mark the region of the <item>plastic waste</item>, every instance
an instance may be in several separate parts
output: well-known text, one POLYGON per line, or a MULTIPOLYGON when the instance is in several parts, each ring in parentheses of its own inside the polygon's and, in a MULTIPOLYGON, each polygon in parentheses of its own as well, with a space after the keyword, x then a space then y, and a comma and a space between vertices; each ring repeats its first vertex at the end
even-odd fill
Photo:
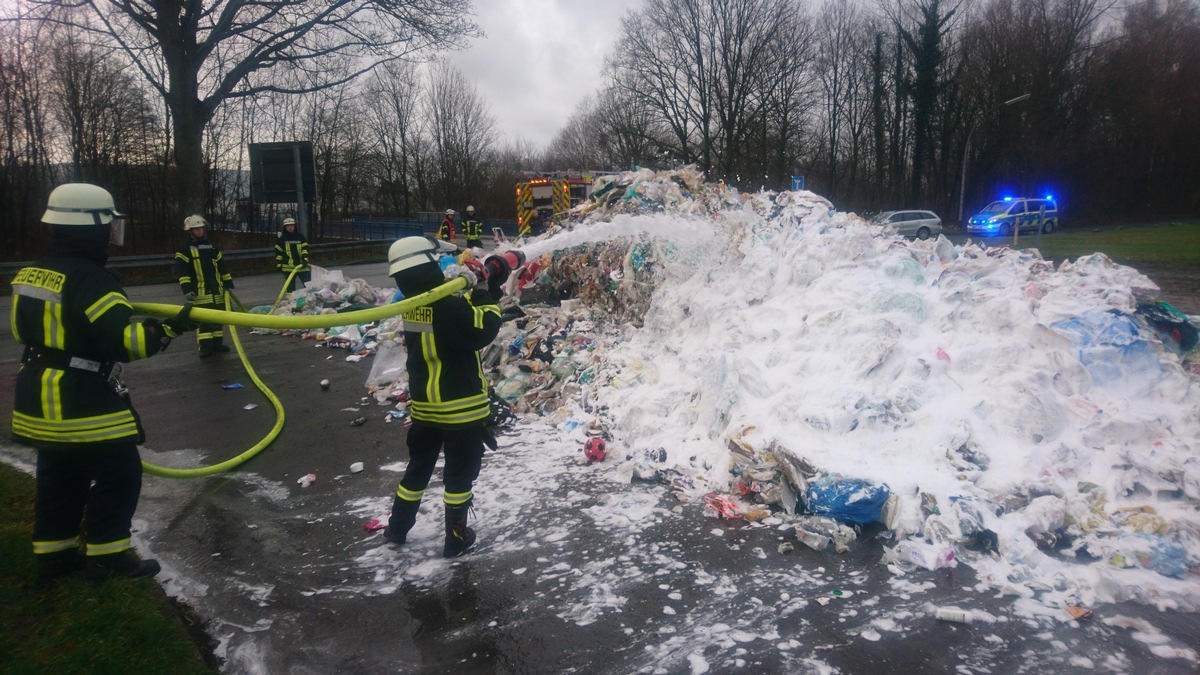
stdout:
POLYGON ((1190 559, 1186 548, 1170 537, 1158 534, 1137 533, 1124 535, 1118 538, 1113 546, 1115 550, 1109 558, 1110 564, 1122 567, 1142 567, 1169 577, 1181 577, 1192 567, 1196 565, 1197 561, 1190 559))
POLYGON ((1149 325, 1155 329, 1163 339, 1164 345, 1170 345, 1176 352, 1187 353, 1200 342, 1200 330, 1189 321, 1188 317, 1165 301, 1159 301, 1154 303, 1142 303, 1137 306, 1136 310, 1139 315, 1143 316, 1149 325))
POLYGON ((704 494, 703 500, 705 505, 704 514, 710 517, 716 517, 722 519, 739 519, 742 517, 740 509, 734 501, 728 496, 715 493, 704 494))
POLYGON ((1059 620, 1065 623, 1072 621, 1080 621, 1091 618, 1093 614, 1092 610, 1082 607, 1073 605, 1065 607, 1063 614, 1059 620))
POLYGON ((525 392, 529 385, 529 374, 522 372, 518 372, 498 383, 495 387, 495 391, 501 398, 510 403, 515 403, 525 392))
POLYGON ((968 624, 973 623, 973 615, 969 610, 965 610, 954 607, 942 607, 935 610, 935 618, 940 621, 968 624))
POLYGON ((366 380, 367 387, 390 385, 399 381, 407 381, 406 364, 407 352, 403 345, 396 340, 384 339, 379 342, 376 348, 370 371, 366 380))
POLYGON ((1069 338, 1078 352, 1078 357, 1096 385, 1106 387, 1129 382, 1146 383, 1157 379, 1161 372, 1161 365, 1153 345, 1140 337, 1140 326, 1133 316, 1117 310, 1088 310, 1078 316, 1051 324, 1050 329, 1062 336, 1069 338))
POLYGON ((317 479, 315 474, 310 473, 303 476, 297 480, 297 483, 301 485, 301 487, 306 488, 313 484, 317 479))
POLYGON ((934 544, 913 540, 906 540, 898 543, 890 549, 885 549, 883 560, 892 564, 902 571, 911 571, 917 568, 932 570, 955 567, 957 563, 953 546, 934 544))
POLYGON ((816 533, 797 526, 796 531, 797 540, 814 550, 819 551, 826 549, 829 545, 831 541, 830 537, 816 533))
POLYGON ((363 462, 355 462, 350 465, 350 473, 358 473, 364 471, 364 466, 363 462))
POLYGON ((863 525, 879 520, 890 493, 887 484, 876 485, 863 480, 845 478, 839 475, 826 475, 809 484, 805 497, 805 506, 810 513, 827 516, 841 522, 858 525, 863 525))

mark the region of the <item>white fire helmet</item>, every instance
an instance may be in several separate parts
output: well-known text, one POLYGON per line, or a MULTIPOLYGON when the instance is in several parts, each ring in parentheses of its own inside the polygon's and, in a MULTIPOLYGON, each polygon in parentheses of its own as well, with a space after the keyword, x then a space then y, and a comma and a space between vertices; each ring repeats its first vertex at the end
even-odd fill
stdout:
POLYGON ((208 225, 207 221, 200 215, 197 214, 186 217, 184 221, 184 230, 189 231, 196 228, 206 228, 208 225))
POLYGON ((419 236, 412 236, 397 240, 390 247, 388 253, 388 260, 389 264, 388 273, 390 277, 401 271, 429 262, 437 264, 442 255, 456 251, 456 247, 450 243, 419 236))
POLYGON ((475 210, 473 206, 469 206, 467 207, 466 208, 466 213, 471 214, 473 214, 475 210))
POLYGON ((296 221, 294 218, 288 217, 283 220, 282 224, 283 226, 292 225, 296 225, 296 221))
POLYGON ((84 183, 68 183, 56 187, 49 196, 46 210, 42 218, 43 223, 55 225, 69 225, 90 226, 109 225, 114 219, 124 217, 115 208, 114 200, 108 191, 98 186, 84 183))
POLYGON ((451 216, 455 215, 455 211, 452 209, 448 209, 444 212, 446 216, 451 216))

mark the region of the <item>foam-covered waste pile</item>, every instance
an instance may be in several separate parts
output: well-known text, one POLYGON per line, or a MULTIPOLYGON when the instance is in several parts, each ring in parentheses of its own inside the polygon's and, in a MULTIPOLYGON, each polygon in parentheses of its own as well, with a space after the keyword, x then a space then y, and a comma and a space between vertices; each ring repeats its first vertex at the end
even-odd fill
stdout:
MULTIPOLYGON (((908 241, 809 192, 743 194, 686 169, 656 174, 647 170, 604 178, 591 201, 575 209, 569 223, 521 246, 530 262, 509 284, 518 303, 504 310, 509 321, 483 358, 496 391, 518 415, 555 425, 569 440, 603 435, 612 479, 659 480, 682 501, 703 501, 718 518, 779 518, 802 543, 831 554, 848 549, 862 527, 884 528, 893 541, 883 559, 895 573, 965 564, 976 570, 980 592, 1019 595, 1032 613, 1129 600, 1192 611, 1200 610, 1200 362, 1195 345, 1195 323, 1156 301, 1158 289, 1149 278, 1098 253, 1054 265, 1034 251, 938 240, 908 241)), ((402 400, 402 351, 391 337, 402 331, 397 320, 358 332, 385 337, 367 383, 381 396, 402 400)))
POLYGON ((968 563, 977 572, 981 591, 1014 594, 1051 608, 1129 600, 1195 611, 1200 607, 1200 393, 1194 344, 1181 344, 1146 322, 1146 307, 1162 312, 1152 280, 1097 253, 1055 265, 1034 251, 937 240, 907 241, 808 192, 742 194, 686 170, 656 174, 644 171, 613 178, 591 203, 576 209, 574 224, 525 245, 537 281, 570 309, 506 329, 497 346, 506 356, 492 359, 501 388, 513 377, 525 378, 507 397, 519 404, 537 370, 513 365, 540 348, 545 363, 559 366, 532 385, 562 394, 541 405, 523 405, 580 440, 600 429, 608 438, 613 472, 668 482, 682 499, 707 499, 717 516, 761 515, 764 508, 794 523, 800 540, 816 548, 844 549, 854 537, 852 526, 880 519, 896 536, 884 559, 896 572, 968 563))

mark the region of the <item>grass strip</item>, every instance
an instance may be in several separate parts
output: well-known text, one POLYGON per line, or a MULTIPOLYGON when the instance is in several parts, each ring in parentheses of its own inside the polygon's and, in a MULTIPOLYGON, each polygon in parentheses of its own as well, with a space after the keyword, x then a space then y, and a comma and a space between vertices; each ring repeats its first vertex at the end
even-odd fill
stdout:
MULTIPOLYGON (((1141 264, 1173 267, 1200 266, 1200 221, 1174 223, 1093 230, 1058 230, 1048 235, 1024 234, 1018 238, 1018 248, 1037 247, 1044 258, 1056 261, 1071 259, 1101 251, 1115 262, 1135 267, 1141 264)), ((1012 238, 992 238, 985 240, 995 245, 1010 244, 1012 238)))
POLYGON ((35 490, 34 478, 0 462, 0 662, 2 671, 9 674, 78 673, 123 675, 132 673, 211 674, 217 672, 184 627, 179 613, 154 580, 116 579, 97 584, 73 576, 47 589, 34 588, 35 563, 30 544, 35 490))

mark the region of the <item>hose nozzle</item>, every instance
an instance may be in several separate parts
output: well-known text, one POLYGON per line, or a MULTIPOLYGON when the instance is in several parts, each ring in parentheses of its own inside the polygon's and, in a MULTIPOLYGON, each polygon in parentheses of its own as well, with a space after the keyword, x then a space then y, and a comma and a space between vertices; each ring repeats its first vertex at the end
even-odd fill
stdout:
POLYGON ((496 280, 501 284, 512 271, 524 265, 526 260, 525 254, 519 250, 511 250, 500 254, 489 256, 485 261, 483 267, 484 275, 490 280, 496 280))

